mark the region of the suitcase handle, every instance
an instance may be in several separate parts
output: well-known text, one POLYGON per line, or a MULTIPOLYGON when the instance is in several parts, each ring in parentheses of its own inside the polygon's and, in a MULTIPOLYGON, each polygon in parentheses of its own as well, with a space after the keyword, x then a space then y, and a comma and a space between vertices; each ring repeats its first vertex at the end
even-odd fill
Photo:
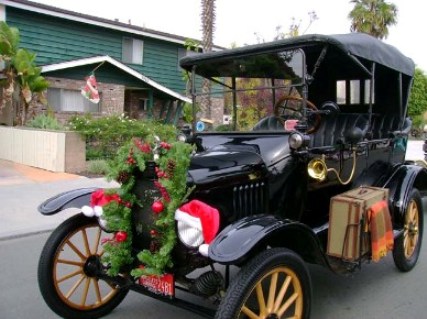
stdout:
POLYGON ((364 188, 361 188, 358 193, 358 195, 360 195, 364 194, 368 192, 368 190, 364 188))

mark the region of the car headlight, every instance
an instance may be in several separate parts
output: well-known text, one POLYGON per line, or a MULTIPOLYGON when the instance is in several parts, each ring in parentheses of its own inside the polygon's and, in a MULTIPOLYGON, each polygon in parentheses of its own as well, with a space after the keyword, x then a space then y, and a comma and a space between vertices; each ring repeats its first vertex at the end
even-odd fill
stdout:
POLYGON ((183 133, 181 133, 177 135, 177 141, 182 142, 184 142, 184 144, 187 140, 187 136, 183 133))
POLYGON ((198 226, 185 222, 179 221, 177 222, 178 236, 179 238, 182 243, 187 246, 192 248, 196 248, 201 245, 204 241, 204 239, 201 227, 196 227, 198 226))
POLYGON ((291 134, 290 135, 288 140, 289 142, 289 146, 290 148, 295 150, 301 148, 299 147, 303 146, 305 140, 303 135, 301 133, 295 132, 291 134))

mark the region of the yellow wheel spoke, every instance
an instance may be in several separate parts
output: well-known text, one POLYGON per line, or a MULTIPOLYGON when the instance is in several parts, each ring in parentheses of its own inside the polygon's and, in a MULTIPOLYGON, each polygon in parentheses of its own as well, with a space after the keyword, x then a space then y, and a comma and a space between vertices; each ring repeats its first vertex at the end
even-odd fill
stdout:
POLYGON ((269 313, 272 312, 274 303, 275 302, 276 292, 277 283, 278 277, 278 272, 276 272, 272 274, 271 279, 269 291, 267 306, 267 309, 269 313))
POLYGON ((67 240, 66 243, 80 258, 82 260, 86 260, 87 256, 86 256, 69 240, 67 240))
POLYGON ((83 291, 83 293, 81 299, 81 305, 84 306, 86 305, 86 301, 87 299, 88 293, 90 286, 91 278, 86 277, 85 284, 83 291))
POLYGON ((280 290, 275 303, 274 306, 273 311, 277 312, 281 305, 283 301, 283 299, 291 281, 291 277, 289 276, 287 276, 280 290))
POLYGON ((86 277, 83 275, 82 274, 80 278, 67 293, 65 296, 66 299, 69 299, 76 290, 80 285, 86 277))
POLYGON ((92 254, 96 255, 98 252, 99 246, 101 235, 101 229, 102 228, 98 227, 96 237, 96 241, 95 239, 94 245, 91 251, 92 251, 92 254))
POLYGON ((85 262, 77 261, 61 259, 57 259, 57 263, 59 263, 71 265, 82 267, 83 267, 84 263, 85 262))
POLYGON ((91 278, 93 283, 94 289, 95 287, 95 292, 97 300, 97 303, 101 303, 102 302, 102 298, 101 295, 98 281, 94 278, 91 278))
POLYGON ((296 294, 295 292, 283 305, 277 312, 277 314, 279 318, 282 317, 286 310, 297 300, 298 296, 297 292, 296 294))
POLYGON ((89 256, 91 254, 89 245, 88 238, 87 234, 86 229, 82 229, 81 231, 82 233, 83 241, 85 249, 86 256, 89 256))
POLYGON ((242 312, 251 319, 260 319, 260 317, 253 312, 248 308, 245 306, 242 307, 242 312))
POLYGON ((261 283, 260 281, 256 287, 256 290, 257 298, 260 310, 260 315, 265 315, 266 313, 266 307, 265 300, 261 283))
POLYGON ((77 269, 77 270, 62 277, 55 282, 60 283, 77 275, 82 274, 83 274, 83 273, 82 269, 77 269))

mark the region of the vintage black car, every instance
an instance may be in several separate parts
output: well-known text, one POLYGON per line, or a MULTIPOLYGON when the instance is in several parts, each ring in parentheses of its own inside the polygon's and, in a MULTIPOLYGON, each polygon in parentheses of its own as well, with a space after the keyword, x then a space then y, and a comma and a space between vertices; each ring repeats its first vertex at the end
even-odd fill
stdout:
MULTIPOLYGON (((181 60, 180 65, 191 74, 193 105, 205 94, 200 88, 202 78, 210 79, 212 99, 223 104, 231 110, 233 132, 199 132, 196 123, 185 139, 195 147, 188 170, 187 187, 194 187, 187 200, 203 202, 219 212, 218 232, 209 244, 196 223, 177 227, 178 240, 173 253, 173 265, 165 271, 165 275, 150 279, 152 285, 137 280, 128 275, 125 267, 118 276, 107 276, 108 264, 101 262, 100 228, 97 217, 74 216, 53 232, 42 254, 39 267, 39 281, 43 297, 52 310, 65 318, 93 318, 105 315, 120 303, 129 289, 193 311, 208 317, 223 318, 310 318, 311 294, 310 277, 306 263, 319 264, 337 273, 348 273, 360 268, 366 261, 379 261, 390 249, 398 270, 410 271, 416 264, 419 256, 423 231, 423 214, 422 197, 427 188, 427 172, 424 167, 404 162, 411 121, 407 116, 407 106, 415 64, 393 47, 365 34, 352 33, 340 35, 305 35, 273 42, 186 57, 181 60), (211 302, 212 307, 192 303, 158 287, 172 284, 175 289, 200 296, 211 302), (237 116, 247 116, 250 107, 264 116, 244 133, 237 116), (84 239, 81 248, 70 239, 81 231, 84 239), (61 254, 67 249, 79 256, 78 262, 61 254), (64 263, 71 268, 59 275, 58 270, 64 263), (85 287, 76 298, 75 293, 80 284, 85 287), (68 279, 72 282, 65 288, 61 287, 68 279), (108 283, 101 290, 101 282, 108 283)), ((43 203, 39 209, 44 215, 54 214, 68 207, 80 207, 88 202, 93 189, 81 189, 61 194, 43 203)), ((144 248, 146 233, 134 237, 134 255, 144 248)), ((150 223, 140 208, 132 208, 135 222, 150 223)), ((141 180, 152 177, 141 175, 141 180)))

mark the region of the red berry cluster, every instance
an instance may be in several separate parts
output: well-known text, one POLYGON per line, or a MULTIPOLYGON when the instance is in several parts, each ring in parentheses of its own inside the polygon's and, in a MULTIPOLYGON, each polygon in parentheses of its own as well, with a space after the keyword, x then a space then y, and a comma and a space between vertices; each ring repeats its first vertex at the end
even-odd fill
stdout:
POLYGON ((129 154, 127 158, 127 162, 129 165, 133 165, 136 164, 136 160, 133 157, 133 148, 130 148, 129 154))
POLYGON ((140 140, 136 139, 134 139, 134 143, 136 147, 142 151, 144 153, 151 153, 151 148, 150 144, 146 143, 142 143, 140 140))
POLYGON ((128 208, 131 208, 132 204, 129 202, 123 201, 120 197, 117 201, 118 203, 123 205, 128 208))
POLYGON ((155 167, 155 171, 158 178, 163 178, 167 179, 168 177, 168 175, 166 174, 167 173, 161 170, 157 167, 155 167))
POLYGON ((166 142, 162 141, 161 143, 160 141, 160 147, 166 150, 169 150, 170 149, 172 145, 166 142))
POLYGON ((159 190, 160 191, 163 198, 166 202, 170 202, 170 197, 165 187, 161 185, 161 183, 157 181, 154 181, 154 184, 159 190))

